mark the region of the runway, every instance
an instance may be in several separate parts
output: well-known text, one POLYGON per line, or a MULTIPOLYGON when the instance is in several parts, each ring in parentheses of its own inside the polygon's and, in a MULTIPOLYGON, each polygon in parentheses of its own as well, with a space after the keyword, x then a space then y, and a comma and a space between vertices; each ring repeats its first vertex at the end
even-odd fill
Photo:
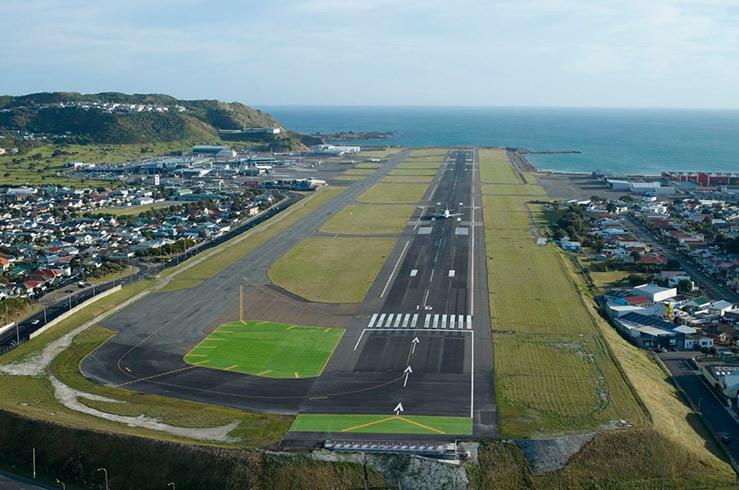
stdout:
MULTIPOLYGON (((480 200, 479 171, 475 150, 451 150, 423 199, 363 301, 349 318, 345 335, 319 378, 271 379, 186 365, 181 357, 219 325, 236 318, 239 285, 247 289, 268 287, 267 270, 276 260, 302 240, 315 235, 320 225, 381 179, 407 157, 407 150, 395 155, 377 173, 351 186, 334 200, 304 218, 213 277, 192 288, 151 294, 127 309, 105 321, 103 325, 119 333, 83 361, 82 372, 93 381, 139 391, 255 411, 289 414, 304 413, 390 413, 402 401, 406 415, 431 415, 473 418, 474 437, 493 437, 497 435, 494 399, 492 349, 480 200), (447 208, 457 217, 445 219, 435 216, 447 208), (410 364, 413 374, 404 375, 410 364)), ((289 433, 294 440, 316 440, 327 438, 328 434, 289 433)))
MULTIPOLYGON (((423 207, 417 210, 374 283, 323 374, 313 385, 299 413, 365 413, 391 414, 398 403, 402 404, 405 415, 472 417, 475 437, 491 437, 497 435, 493 377, 492 350, 483 236, 478 192, 473 192, 480 175, 474 150, 451 150, 424 198, 423 207), (354 392, 346 387, 378 386, 374 389, 354 392), (440 216, 445 208, 458 215, 445 219, 440 216), (346 396, 336 396, 340 391, 350 391, 346 396), (410 366, 412 372, 406 377, 403 372, 410 366)), ((334 434, 310 434, 313 438, 331 438, 334 434)), ((290 433, 290 438, 301 439, 303 434, 290 433)), ((353 438, 371 437, 352 434, 353 438)))

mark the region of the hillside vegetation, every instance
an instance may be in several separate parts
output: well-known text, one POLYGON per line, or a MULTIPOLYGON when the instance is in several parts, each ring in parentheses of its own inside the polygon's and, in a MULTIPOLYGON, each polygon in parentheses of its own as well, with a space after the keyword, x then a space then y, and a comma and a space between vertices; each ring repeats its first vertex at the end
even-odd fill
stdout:
MULTIPOLYGON (((163 94, 138 94, 132 95, 120 93, 83 94, 66 92, 53 92, 17 96, 0 96, 0 132, 28 132, 65 136, 65 141, 72 143, 138 144, 190 140, 213 141, 219 139, 218 129, 233 130, 260 127, 280 127, 279 123, 271 115, 237 102, 227 103, 215 100, 181 100, 163 94), (98 108, 84 108, 78 105, 63 107, 58 104, 83 104, 99 103, 144 104, 167 107, 168 111, 134 112, 105 111, 98 108), (180 113, 174 106, 180 106, 187 109, 180 113)), ((284 139, 300 141, 301 135, 289 133, 275 137, 284 146, 284 139)))

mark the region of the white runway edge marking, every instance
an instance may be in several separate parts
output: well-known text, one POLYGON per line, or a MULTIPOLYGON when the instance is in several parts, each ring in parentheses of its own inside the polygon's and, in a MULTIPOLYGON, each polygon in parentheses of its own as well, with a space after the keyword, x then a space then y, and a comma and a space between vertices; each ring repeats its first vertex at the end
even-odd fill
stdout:
POLYGON ((410 240, 408 240, 405 245, 396 263, 380 296, 382 299, 386 293, 399 266, 410 244, 410 240))

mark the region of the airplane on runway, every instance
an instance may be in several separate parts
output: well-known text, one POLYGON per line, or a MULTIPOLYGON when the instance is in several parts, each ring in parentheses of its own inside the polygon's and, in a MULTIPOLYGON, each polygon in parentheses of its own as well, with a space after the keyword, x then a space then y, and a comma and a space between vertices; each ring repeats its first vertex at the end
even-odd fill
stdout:
POLYGON ((451 213, 447 206, 444 210, 443 212, 431 215, 434 218, 447 219, 459 216, 462 216, 463 213, 451 213))

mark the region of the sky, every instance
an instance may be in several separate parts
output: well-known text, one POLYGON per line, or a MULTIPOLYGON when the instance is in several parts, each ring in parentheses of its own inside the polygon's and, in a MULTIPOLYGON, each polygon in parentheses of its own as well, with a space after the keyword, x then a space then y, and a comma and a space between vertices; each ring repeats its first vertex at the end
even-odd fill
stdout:
POLYGON ((390 105, 739 108, 739 3, 735 0, 524 0, 227 0, 0 0, 0 93, 14 95, 45 91, 167 93, 183 99, 210 98, 256 105, 390 105))

